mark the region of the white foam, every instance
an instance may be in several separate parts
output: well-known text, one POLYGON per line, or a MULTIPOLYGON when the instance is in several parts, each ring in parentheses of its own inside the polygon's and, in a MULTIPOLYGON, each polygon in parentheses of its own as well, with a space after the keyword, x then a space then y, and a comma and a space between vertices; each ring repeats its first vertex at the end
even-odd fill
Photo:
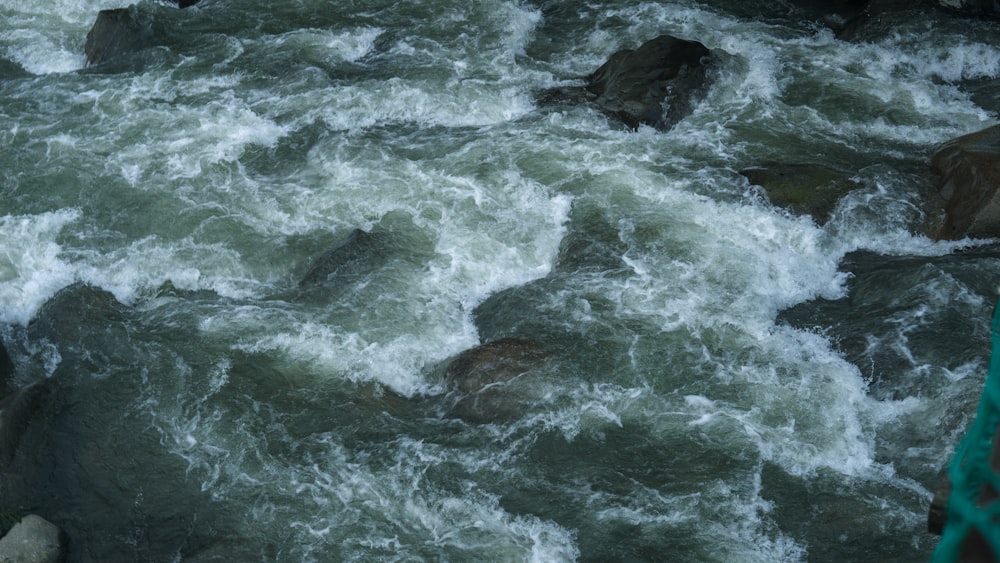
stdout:
POLYGON ((39 75, 70 72, 83 68, 86 64, 86 58, 81 49, 75 49, 65 37, 55 37, 37 30, 21 29, 0 31, 0 45, 5 45, 5 56, 18 64, 30 73, 39 75))
POLYGON ((0 302, 4 306, 0 311, 0 322, 26 325, 43 303, 59 290, 74 281, 75 268, 62 257, 62 245, 56 242, 59 235, 64 228, 80 218, 80 212, 72 208, 36 215, 6 216, 0 217, 0 240, 4 240, 0 252, 0 302))
POLYGON ((380 28, 366 27, 347 31, 336 31, 321 29, 299 29, 278 35, 267 35, 244 42, 263 45, 270 49, 278 48, 290 52, 301 51, 307 60, 320 60, 330 63, 345 61, 354 63, 373 51, 376 39, 384 32, 380 28))
POLYGON ((26 0, 17 2, 5 2, 0 18, 0 51, 8 58, 16 62, 29 72, 40 75, 75 71, 86 66, 86 59, 82 48, 87 33, 95 20, 98 9, 108 9, 128 6, 132 2, 119 0, 105 2, 97 9, 92 3, 80 0, 56 0, 50 1, 26 0))

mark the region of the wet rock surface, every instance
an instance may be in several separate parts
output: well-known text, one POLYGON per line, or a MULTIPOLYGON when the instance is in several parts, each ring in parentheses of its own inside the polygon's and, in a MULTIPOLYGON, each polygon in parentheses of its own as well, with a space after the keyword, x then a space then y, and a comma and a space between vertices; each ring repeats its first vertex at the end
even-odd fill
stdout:
POLYGON ((84 48, 88 64, 99 64, 127 54, 135 52, 147 46, 152 41, 152 32, 147 22, 142 21, 135 7, 101 10, 98 14, 93 26, 87 35, 84 48))
POLYGON ((1000 125, 989 128, 948 141, 938 147, 931 157, 932 168, 939 177, 938 191, 945 202, 945 221, 938 238, 953 240, 967 237, 992 238, 1000 235, 1000 125))
POLYGON ((64 560, 67 539, 64 533, 55 525, 39 516, 31 514, 26 516, 9 531, 0 541, 0 563, 57 563, 64 560))
POLYGON ((665 131, 692 112, 708 87, 708 69, 716 59, 715 55, 701 43, 681 39, 668 35, 662 35, 644 43, 635 49, 625 49, 612 54, 606 62, 584 79, 586 83, 583 87, 559 88, 542 93, 539 99, 542 105, 554 105, 560 103, 588 103, 632 129, 645 125, 665 131))

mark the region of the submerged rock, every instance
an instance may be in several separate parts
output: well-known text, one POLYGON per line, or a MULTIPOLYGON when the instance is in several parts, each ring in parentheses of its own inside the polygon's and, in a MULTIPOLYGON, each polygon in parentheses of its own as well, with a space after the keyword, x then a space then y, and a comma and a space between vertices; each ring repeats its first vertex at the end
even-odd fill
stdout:
POLYGON ((838 200, 847 193, 861 187, 844 173, 833 168, 821 165, 784 163, 766 163, 759 166, 744 169, 739 172, 753 184, 761 186, 765 190, 770 201, 775 205, 801 215, 810 215, 821 226, 829 220, 838 200))
POLYGON ((135 6, 125 8, 101 10, 87 35, 84 49, 88 64, 98 64, 122 55, 133 53, 147 46, 151 39, 151 31, 148 23, 141 21, 135 6))
POLYGON ((352 280, 363 276, 373 271, 386 262, 388 256, 386 235, 381 233, 370 233, 356 228, 352 233, 339 244, 319 257, 299 283, 300 288, 319 285, 336 280, 352 280))
POLYGON ((932 170, 939 175, 938 191, 945 202, 945 221, 937 237, 941 239, 955 240, 967 237, 990 238, 1000 236, 1000 126, 995 126, 948 141, 936 148, 931 158, 932 170))
POLYGON ((546 356, 539 345, 531 340, 515 338, 505 338, 465 351, 449 363, 445 371, 445 384, 449 389, 463 393, 477 393, 488 387, 506 382, 518 377, 536 366, 546 356))
POLYGON ((586 85, 581 88, 563 88, 547 91, 540 96, 540 102, 545 105, 562 102, 588 102, 633 129, 643 124, 665 131, 692 112, 707 86, 707 69, 717 57, 701 43, 681 39, 667 35, 661 35, 632 50, 622 50, 615 53, 593 73, 585 78, 586 85))
POLYGON ((65 560, 67 538, 60 528, 39 516, 31 514, 26 516, 7 533, 0 541, 0 562, 23 563, 56 563, 65 560))
POLYGON ((444 377, 445 386, 457 396, 450 413, 464 419, 480 422, 508 419, 523 413, 528 406, 528 390, 516 387, 516 382, 524 375, 539 368, 548 354, 533 340, 515 338, 504 338, 462 352, 446 366, 444 377))

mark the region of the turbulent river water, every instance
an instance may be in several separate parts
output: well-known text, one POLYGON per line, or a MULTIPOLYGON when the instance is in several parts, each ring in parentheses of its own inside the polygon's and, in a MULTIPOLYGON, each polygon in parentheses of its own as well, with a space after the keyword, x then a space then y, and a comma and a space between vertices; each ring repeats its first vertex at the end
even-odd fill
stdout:
POLYGON ((984 381, 1000 255, 978 241, 938 242, 927 236, 928 156, 939 142, 995 124, 996 115, 975 102, 971 86, 1000 76, 1000 34, 991 23, 928 11, 866 41, 847 42, 783 1, 560 1, 208 0, 184 11, 145 2, 138 7, 156 23, 157 42, 130 57, 88 68, 82 46, 99 9, 126 7, 127 1, 0 0, 0 334, 16 365, 15 388, 48 378, 54 389, 0 482, 0 509, 38 512, 68 532, 70 561, 640 561, 910 561, 928 559, 938 540, 925 532, 927 508, 955 446, 971 419, 984 381), (586 105, 543 107, 535 97, 545 89, 578 83, 614 53, 665 33, 700 42, 721 56, 703 101, 670 131, 627 130, 586 105), (460 416, 444 383, 443 366, 462 351, 506 337, 532 339, 547 355, 483 416, 460 416), (771 161, 823 164, 847 171, 855 185, 823 222, 779 208, 737 171, 771 161), (313 263, 357 229, 370 232, 375 249, 329 283, 299 287, 313 263))

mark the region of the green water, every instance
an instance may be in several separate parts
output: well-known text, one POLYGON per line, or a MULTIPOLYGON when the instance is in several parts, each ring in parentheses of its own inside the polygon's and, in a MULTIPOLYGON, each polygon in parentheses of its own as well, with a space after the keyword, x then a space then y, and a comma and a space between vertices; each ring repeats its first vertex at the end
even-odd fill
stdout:
POLYGON ((12 388, 48 378, 54 391, 28 427, 14 461, 0 474, 0 506, 24 506, 68 532, 70 561, 444 561, 914 561, 928 558, 938 540, 925 532, 927 508, 955 445, 973 415, 989 357, 989 323, 1000 260, 972 242, 942 243, 928 239, 929 152, 941 141, 994 124, 996 114, 976 104, 971 85, 1000 75, 1000 51, 993 25, 935 12, 903 21, 894 33, 853 43, 838 40, 823 23, 783 2, 446 2, 242 2, 211 0, 182 11, 143 1, 137 7, 156 40, 132 56, 88 68, 81 48, 98 10, 126 3, 0 2, 0 333, 17 366, 12 388), (613 53, 663 33, 700 41, 721 56, 704 100, 669 132, 624 130, 587 106, 539 107, 534 97, 544 89, 575 84, 613 53), (472 413, 443 384, 446 362, 473 346, 509 337, 529 339, 545 351, 544 359, 472 413), (856 185, 821 223, 776 206, 737 171, 771 161, 828 165, 856 185), (299 285, 317 261, 359 228, 377 241, 327 283, 299 285))

